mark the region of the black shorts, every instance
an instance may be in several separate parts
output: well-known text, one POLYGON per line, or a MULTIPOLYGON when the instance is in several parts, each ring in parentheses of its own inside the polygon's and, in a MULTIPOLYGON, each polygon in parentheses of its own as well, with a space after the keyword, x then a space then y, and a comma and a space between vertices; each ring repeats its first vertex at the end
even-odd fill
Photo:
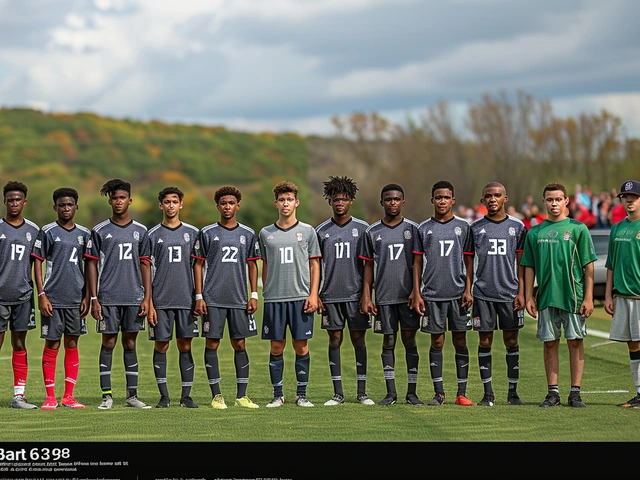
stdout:
POLYGON ((349 302, 323 303, 325 310, 321 315, 321 328, 328 330, 343 330, 348 325, 349 330, 359 331, 366 330, 371 328, 371 321, 369 315, 360 313, 359 302, 355 301, 349 302))
POLYGON ((475 298, 473 305, 473 331, 488 332, 496 330, 501 330, 512 331, 521 329, 524 325, 524 310, 514 311, 512 302, 494 302, 475 298))
POLYGON ((286 337, 286 327, 289 326, 292 339, 297 340, 303 340, 312 338, 313 334, 314 318, 314 312, 308 313, 304 312, 304 300, 299 301, 281 302, 272 302, 264 303, 263 314, 262 339, 267 340, 284 340, 286 337))
POLYGON ((372 321, 375 333, 390 334, 395 334, 399 328, 403 331, 416 331, 420 326, 420 316, 412 309, 410 309, 406 303, 388 305, 377 305, 377 315, 373 316, 372 321))
POLYGON ((53 316, 49 317, 41 315, 41 338, 54 341, 60 341, 63 335, 78 336, 84 335, 88 332, 85 318, 80 318, 79 307, 75 308, 53 308, 53 316))
POLYGON ((0 333, 6 332, 8 327, 13 331, 19 332, 32 330, 36 328, 34 301, 33 298, 21 304, 13 305, 0 305, 0 333))
POLYGON ((198 319, 193 316, 192 310, 182 309, 156 309, 157 317, 157 324, 154 326, 149 325, 148 330, 148 339, 154 341, 167 342, 173 338, 174 324, 177 338, 193 338, 199 336, 198 319))
POLYGON ((102 306, 102 313, 103 319, 96 321, 96 332, 102 334, 116 334, 120 331, 125 332, 138 332, 145 329, 145 321, 146 317, 137 316, 140 312, 140 306, 102 306))
POLYGON ((466 308, 462 307, 461 298, 456 300, 440 301, 425 301, 425 313, 422 318, 420 330, 424 333, 433 334, 440 334, 444 333, 448 330, 454 332, 459 332, 471 330, 472 326, 471 317, 471 312, 466 308))
POLYGON ((257 328, 254 316, 247 313, 246 309, 210 307, 207 307, 208 314, 203 316, 203 329, 202 336, 207 338, 222 339, 225 325, 225 319, 228 323, 229 334, 231 339, 242 339, 257 335, 257 328))

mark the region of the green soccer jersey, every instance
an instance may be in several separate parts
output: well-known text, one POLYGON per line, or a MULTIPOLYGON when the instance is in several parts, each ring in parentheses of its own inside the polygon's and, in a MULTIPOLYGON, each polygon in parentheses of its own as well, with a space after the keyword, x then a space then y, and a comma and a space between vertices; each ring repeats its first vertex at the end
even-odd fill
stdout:
POLYGON ((613 271, 613 292, 620 295, 640 298, 640 220, 630 221, 627 217, 623 220, 616 223, 611 227, 606 268, 613 271))
POLYGON ((584 297, 584 267, 597 259, 591 237, 585 223, 568 218, 558 222, 545 221, 531 228, 526 238, 524 251, 521 261, 521 265, 534 268, 538 284, 537 305, 538 310, 542 310, 548 307, 555 307, 573 313, 578 313, 584 297))

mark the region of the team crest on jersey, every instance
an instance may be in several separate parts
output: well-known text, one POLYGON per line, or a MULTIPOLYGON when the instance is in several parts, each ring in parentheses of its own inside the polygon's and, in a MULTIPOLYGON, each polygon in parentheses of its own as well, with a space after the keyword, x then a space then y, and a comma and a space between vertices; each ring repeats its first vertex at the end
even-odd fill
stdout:
POLYGON ((84 238, 83 236, 78 236, 77 238, 79 246, 80 245, 84 245, 84 238))
POLYGON ((508 231, 509 235, 511 236, 515 236, 516 234, 515 228, 514 227, 510 227, 508 231))
POLYGON ((34 248, 41 248, 41 240, 37 239, 35 243, 34 244, 34 248))
POLYGON ((190 236, 188 232, 187 232, 185 233, 184 233, 183 237, 185 241, 185 242, 189 242, 190 240, 190 236))
POLYGON ((353 229, 352 230, 352 236, 354 237, 358 237, 359 235, 359 233, 357 229, 355 228, 353 229))
POLYGON ((403 233, 404 238, 408 240, 412 238, 412 235, 410 230, 405 230, 403 233))
POLYGON ((636 235, 636 236, 635 238, 640 240, 640 230, 636 235))
POLYGON ((29 241, 30 242, 32 238, 31 234, 32 233, 28 232, 27 231, 26 236, 27 241, 29 241))
POLYGON ((270 234, 267 239, 268 240, 272 240, 274 237, 274 235, 272 234, 270 234))
POLYGON ((298 242, 300 242, 303 240, 303 236, 302 233, 296 233, 296 237, 298 242))
POLYGON ((137 241, 139 241, 140 238, 139 233, 138 231, 134 231, 133 234, 134 239, 137 241))
POLYGON ((551 230, 548 232, 548 236, 551 238, 556 238, 558 234, 559 233, 555 230, 551 230))
POLYGON ((564 240, 567 241, 571 239, 571 233, 569 232, 564 232, 563 237, 564 240))
POLYGON ((241 235, 240 238, 240 243, 241 245, 245 245, 246 243, 246 237, 243 235, 241 235))
POLYGON ((457 236, 460 236, 462 233, 462 231, 460 227, 455 227, 454 231, 457 236))

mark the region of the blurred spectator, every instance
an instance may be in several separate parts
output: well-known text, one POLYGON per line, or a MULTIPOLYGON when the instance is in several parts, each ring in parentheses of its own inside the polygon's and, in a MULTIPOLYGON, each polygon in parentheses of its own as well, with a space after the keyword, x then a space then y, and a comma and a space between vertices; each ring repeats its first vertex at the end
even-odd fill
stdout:
POLYGON ((515 206, 511 205, 509 205, 506 210, 507 214, 511 216, 519 219, 522 220, 524 219, 524 215, 521 213, 516 211, 516 210, 515 206))
POLYGON ((525 202, 522 205, 520 211, 524 214, 531 209, 531 205, 532 206, 534 202, 534 198, 532 194, 528 193, 525 198, 525 202))
POLYGON ((611 226, 618 222, 626 218, 626 212, 624 207, 616 195, 613 200, 612 206, 609 215, 609 220, 611 226))
POLYGON ((590 194, 583 190, 581 184, 576 184, 575 187, 573 200, 578 203, 590 210, 591 208, 591 198, 590 194))
POLYGON ((611 224, 609 220, 609 212, 612 206, 613 200, 609 191, 604 190, 601 191, 597 200, 593 202, 595 206, 595 213, 597 218, 596 227, 594 228, 602 229, 606 229, 610 228, 611 224))
POLYGON ((595 215, 586 206, 581 203, 577 202, 570 202, 570 208, 572 212, 572 218, 583 223, 590 229, 594 227, 597 223, 597 219, 595 215))

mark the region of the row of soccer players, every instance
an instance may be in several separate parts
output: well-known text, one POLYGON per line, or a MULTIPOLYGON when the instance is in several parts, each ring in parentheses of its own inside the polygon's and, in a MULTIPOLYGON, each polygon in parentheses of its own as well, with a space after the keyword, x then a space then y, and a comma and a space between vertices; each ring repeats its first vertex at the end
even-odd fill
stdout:
MULTIPOLYGON (((387 396, 378 403, 389 406, 397 401, 394 352, 398 330, 405 349, 408 380, 406 402, 416 405, 424 403, 416 396, 419 357, 415 339, 417 330, 431 334, 429 360, 435 395, 427 405, 444 405, 442 354, 446 330, 452 333, 458 383, 455 404, 473 406, 466 394, 469 360, 465 331, 479 331, 478 362, 485 395, 477 405, 493 406, 491 345, 494 331, 502 329, 508 369, 508 404, 523 404, 516 391, 519 375, 518 330, 523 327, 524 309, 538 319, 538 338, 544 341, 548 394, 541 406, 558 406, 558 345, 562 328, 569 344, 571 373, 570 406, 585 407, 580 396, 586 318, 593 312, 593 245, 585 226, 566 217, 567 193, 561 184, 547 184, 542 196, 551 218, 528 234, 521 221, 505 214, 506 188, 497 182, 486 185, 481 196, 489 214, 471 225, 453 214, 454 185, 443 180, 432 187, 433 216, 419 225, 403 216, 404 192, 401 186, 389 183, 380 191, 384 217, 370 225, 348 213, 358 189, 352 178, 331 176, 324 184, 324 194, 334 214, 315 229, 296 218, 298 186, 284 181, 273 188, 279 220, 261 229, 258 235, 235 219, 242 196, 236 187, 224 186, 214 193, 221 220, 200 230, 179 220, 184 195, 177 187, 166 187, 157 196, 164 220, 150 229, 130 218, 131 185, 119 179, 109 180, 100 191, 110 203, 113 215, 90 230, 73 222, 78 205, 77 191, 65 187, 53 192, 57 220, 41 228, 21 216, 28 190, 21 182, 8 182, 3 191, 7 214, 0 224, 3 258, 12 260, 3 265, 0 279, 8 279, 0 290, 2 339, 10 322, 13 353, 15 408, 38 408, 23 397, 27 374, 25 336, 35 325, 32 304, 31 263, 33 259, 44 349, 42 361, 46 396, 42 409, 56 409, 55 382, 56 358, 63 338, 65 350, 65 391, 60 403, 71 408, 84 408, 72 397, 79 364, 76 342, 87 331, 85 317, 90 311, 102 336, 100 359, 101 410, 112 408, 111 371, 113 351, 121 331, 127 386, 126 406, 151 408, 137 398, 138 374, 136 339, 148 318, 150 340, 155 342, 153 365, 160 396, 157 408, 170 406, 166 377, 166 353, 175 328, 182 385, 180 405, 197 408, 190 396, 194 369, 190 342, 199 335, 198 316, 206 339, 205 364, 214 408, 227 408, 221 391, 217 352, 226 322, 234 352, 237 389, 235 406, 259 408, 246 394, 250 368, 244 340, 258 333, 253 315, 258 307, 258 260, 262 260, 263 302, 262 338, 271 341, 269 368, 275 397, 266 407, 278 407, 284 403, 282 376, 286 329, 289 325, 296 357, 296 405, 314 406, 306 397, 309 367, 308 339, 313 335, 314 313, 322 313, 321 327, 329 333, 329 362, 335 395, 324 405, 343 404, 340 355, 343 330, 348 325, 357 365, 357 401, 368 406, 376 403, 366 395, 366 329, 384 334, 382 359, 387 396), (532 293, 536 277, 540 287, 537 302, 532 293), (21 281, 14 282, 19 269, 21 281)), ((620 194, 632 208, 637 202, 640 184, 632 180, 620 194)), ((608 311, 614 311, 610 290, 608 311)), ((638 342, 632 338, 617 338, 613 340, 638 342)), ((633 370, 633 349, 629 342, 633 370)))

